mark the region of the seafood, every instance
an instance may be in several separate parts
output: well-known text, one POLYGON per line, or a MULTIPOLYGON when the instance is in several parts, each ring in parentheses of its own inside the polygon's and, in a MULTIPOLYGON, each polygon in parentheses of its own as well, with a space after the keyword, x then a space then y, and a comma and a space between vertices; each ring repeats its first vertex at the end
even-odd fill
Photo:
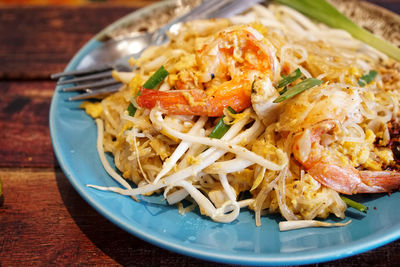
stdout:
POLYGON ((239 112, 251 106, 251 96, 252 84, 256 77, 274 77, 277 68, 275 54, 273 48, 260 32, 249 26, 233 26, 210 37, 196 54, 198 68, 191 71, 196 80, 185 86, 185 82, 178 80, 173 87, 181 90, 159 91, 154 91, 142 88, 141 92, 136 101, 140 107, 150 109, 158 105, 166 114, 185 115, 204 115, 212 117, 222 116, 224 108, 230 107, 239 112), (192 88, 197 85, 197 88, 192 88))
POLYGON ((293 154, 296 160, 301 163, 309 174, 316 180, 322 184, 332 189, 341 193, 350 195, 360 193, 375 193, 390 192, 400 188, 400 173, 391 171, 362 171, 358 170, 329 151, 321 144, 321 135, 330 131, 337 125, 334 121, 327 121, 319 123, 303 132, 295 137, 295 141, 293 145, 293 154), (310 148, 308 155, 304 155, 304 151, 299 144, 299 140, 310 143, 310 148), (300 139, 310 139, 306 141, 300 139))
POLYGON ((278 92, 273 86, 271 81, 267 76, 263 79, 258 79, 254 81, 253 86, 253 91, 251 97, 252 106, 257 115, 261 118, 264 125, 268 125, 272 122, 276 121, 279 117, 279 115, 282 109, 282 103, 273 103, 274 99, 280 96, 278 92))
MULTIPOLYGON (((134 197, 162 193, 169 204, 177 203, 181 213, 191 210, 198 204, 201 213, 218 222, 232 222, 238 218, 239 210, 244 207, 254 210, 256 225, 261 225, 263 213, 279 213, 288 221, 325 219, 331 214, 343 219, 348 205, 361 211, 366 210, 350 204, 342 194, 390 192, 400 188, 400 173, 388 170, 399 170, 399 138, 397 126, 400 116, 400 95, 396 81, 390 78, 399 74, 400 69, 372 50, 343 32, 318 25, 285 7, 270 5, 267 10, 263 5, 240 19, 227 20, 195 21, 182 25, 176 33, 170 33, 170 42, 161 46, 148 48, 135 63, 137 67, 132 73, 115 73, 124 85, 119 91, 104 99, 99 106, 99 128, 98 151, 112 152, 115 163, 123 177, 134 182, 139 187, 135 188, 121 184, 124 188, 89 185, 96 189, 116 192, 134 197), (180 201, 185 199, 194 204, 184 208, 180 201), (366 82, 359 84, 361 77, 366 82)), ((113 178, 117 177, 115 172, 109 172, 113 178)), ((89 113, 91 106, 85 105, 89 113)))
POLYGON ((356 89, 348 89, 340 87, 335 84, 323 84, 313 88, 287 101, 284 106, 279 118, 279 131, 284 132, 297 132, 324 120, 336 120, 343 123, 346 119, 358 123, 362 121, 362 115, 360 114, 361 100, 359 93, 356 89))

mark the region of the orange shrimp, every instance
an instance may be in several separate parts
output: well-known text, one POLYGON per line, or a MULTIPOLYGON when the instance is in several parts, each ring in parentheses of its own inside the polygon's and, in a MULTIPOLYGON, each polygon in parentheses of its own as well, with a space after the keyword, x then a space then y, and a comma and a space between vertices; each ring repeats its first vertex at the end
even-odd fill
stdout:
POLYGON ((334 128, 336 124, 332 121, 327 121, 311 127, 310 137, 311 145, 311 150, 305 159, 300 150, 299 141, 302 137, 304 132, 296 137, 293 146, 293 153, 294 157, 306 170, 313 178, 322 184, 338 192, 350 195, 360 193, 376 193, 389 192, 400 189, 400 173, 392 171, 360 171, 349 164, 344 163, 337 158, 328 154, 324 146, 320 144, 321 135, 328 132, 334 128))
MULTIPOLYGON (((140 107, 151 109, 158 105, 166 114, 185 115, 197 115, 215 117, 223 115, 223 110, 230 106, 236 111, 239 112, 251 106, 251 88, 255 77, 271 77, 275 69, 276 59, 272 47, 264 37, 254 29, 248 26, 234 26, 216 34, 210 38, 196 54, 198 64, 197 71, 193 71, 197 76, 200 86, 195 89, 188 85, 187 90, 153 91, 153 90, 141 89, 141 94, 137 98, 137 102, 140 107)), ((175 87, 181 89, 186 89, 182 81, 178 81, 175 87)))
POLYGON ((251 87, 251 81, 245 79, 241 80, 232 80, 223 84, 215 90, 206 90, 206 91, 197 89, 189 90, 181 90, 159 91, 141 88, 141 94, 137 99, 138 106, 150 109, 154 107, 158 104, 160 108, 168 114, 179 115, 206 115, 212 117, 222 116, 223 110, 229 106, 234 110, 239 112, 245 109, 251 105, 250 98, 251 89, 247 90, 251 87))

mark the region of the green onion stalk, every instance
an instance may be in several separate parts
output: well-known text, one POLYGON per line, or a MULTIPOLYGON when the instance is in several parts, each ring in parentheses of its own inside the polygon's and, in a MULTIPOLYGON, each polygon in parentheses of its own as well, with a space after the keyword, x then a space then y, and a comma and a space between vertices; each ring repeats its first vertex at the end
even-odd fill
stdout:
POLYGON ((362 204, 360 203, 343 196, 340 196, 343 201, 350 207, 351 207, 360 211, 360 212, 367 213, 368 208, 362 204))
MULTIPOLYGON (((222 138, 225 134, 230 128, 230 125, 225 124, 223 120, 225 116, 226 115, 222 115, 220 119, 218 121, 216 125, 212 131, 209 135, 210 138, 214 138, 218 139, 222 138)), ((236 114, 236 112, 230 107, 228 107, 228 109, 231 113, 236 114)))
POLYGON ((333 6, 324 0, 276 0, 277 2, 288 6, 302 13, 311 18, 326 24, 331 27, 342 29, 350 33, 355 38, 367 44, 395 60, 400 62, 400 49, 389 42, 378 37, 357 25, 348 18, 342 14, 333 6))
POLYGON ((313 78, 309 78, 307 79, 306 79, 294 86, 288 89, 279 97, 272 102, 274 103, 278 103, 290 98, 300 93, 317 85, 319 85, 323 83, 321 80, 313 78))

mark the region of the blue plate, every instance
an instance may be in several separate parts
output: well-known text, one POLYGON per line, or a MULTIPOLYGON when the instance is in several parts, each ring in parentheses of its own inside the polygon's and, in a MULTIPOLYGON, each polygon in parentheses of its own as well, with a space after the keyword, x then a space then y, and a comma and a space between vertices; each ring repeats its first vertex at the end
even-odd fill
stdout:
MULTIPOLYGON (((400 193, 389 195, 359 196, 358 200, 370 207, 367 215, 349 210, 346 215, 354 221, 346 227, 330 228, 311 228, 279 233, 278 222, 283 219, 278 215, 262 217, 262 227, 256 227, 252 211, 244 210, 234 222, 227 224, 216 223, 205 217, 200 215, 198 211, 182 215, 178 213, 176 206, 167 206, 161 197, 142 197, 139 203, 128 197, 109 192, 103 192, 87 187, 86 184, 110 186, 118 186, 103 169, 96 151, 96 127, 93 120, 78 108, 80 102, 70 102, 66 100, 74 93, 63 93, 57 86, 52 100, 50 112, 50 131, 55 153, 60 165, 66 176, 80 195, 101 214, 121 228, 138 237, 155 245, 183 254, 211 261, 248 265, 282 265, 307 264, 333 260, 361 253, 386 244, 400 237, 400 213, 396 211, 400 205, 400 193)), ((87 53, 100 44, 93 38, 77 54, 67 66, 67 70, 73 70, 87 53)), ((327 221, 338 221, 333 218, 327 221)))

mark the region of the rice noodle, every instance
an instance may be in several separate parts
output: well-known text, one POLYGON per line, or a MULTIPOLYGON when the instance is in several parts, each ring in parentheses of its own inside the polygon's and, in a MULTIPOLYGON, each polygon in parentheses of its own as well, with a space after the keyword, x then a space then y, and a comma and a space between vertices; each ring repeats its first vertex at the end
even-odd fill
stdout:
MULTIPOLYGON (((162 177, 166 174, 171 170, 182 155, 184 154, 191 144, 192 143, 188 142, 182 141, 175 150, 173 154, 165 161, 163 165, 163 169, 159 172, 156 178, 153 182, 153 184, 157 183, 161 177, 162 177)), ((191 129, 188 133, 189 134, 194 134, 202 127, 203 127, 208 118, 205 117, 201 117, 191 129)))
MULTIPOLYGON (((280 224, 281 230, 320 226, 343 226, 347 224, 326 224, 313 219, 318 218, 326 219, 330 213, 343 220, 347 206, 330 183, 329 170, 316 172, 319 162, 326 168, 347 168, 355 173, 361 170, 383 174, 386 168, 398 168, 390 146, 393 140, 391 124, 399 121, 399 66, 381 53, 357 40, 353 39, 349 33, 317 23, 291 8, 272 3, 267 6, 256 5, 243 14, 227 19, 204 20, 185 23, 169 34, 170 42, 162 46, 148 48, 134 62, 138 67, 131 73, 114 72, 114 77, 124 84, 119 91, 103 99, 97 108, 101 109, 100 119, 95 120, 98 127, 97 148, 100 160, 106 171, 120 185, 115 187, 92 185, 88 187, 135 197, 139 195, 162 194, 169 205, 177 204, 179 213, 191 212, 198 204, 201 213, 217 222, 229 223, 237 219, 241 208, 247 207, 255 212, 255 225, 261 226, 261 215, 269 213, 279 213, 290 222, 280 224), (153 99, 139 101, 145 93, 141 86, 161 65, 170 73, 152 92, 153 99), (308 78, 323 80, 321 84, 310 88, 279 103, 275 103, 280 94, 308 78), (285 86, 276 89, 282 78, 298 68, 301 72, 301 77, 285 86), (379 73, 372 81, 360 87, 360 77, 375 69, 379 73), (221 113, 224 131, 221 138, 211 138, 220 120, 221 113), (226 110, 228 106, 244 99, 248 101, 234 113, 226 110), (121 171, 122 177, 108 163, 104 151, 113 154, 116 168, 121 171), (207 114, 217 108, 223 104, 224 112, 207 114), (133 102, 136 109, 134 115, 126 110, 133 102), (205 106, 210 107, 205 113, 195 111, 205 106), (192 205, 183 208, 183 200, 188 200, 192 205), (126 180, 134 182, 138 187, 133 188, 126 180), (193 92, 199 92, 201 102, 193 92), (155 102, 151 108, 146 105, 155 102)), ((335 177, 343 183, 352 182, 346 177, 335 177)))
MULTIPOLYGON (((261 165, 268 169, 274 170, 278 170, 282 169, 286 162, 282 164, 277 164, 265 159, 258 155, 242 147, 235 144, 229 143, 222 140, 209 138, 205 137, 194 136, 189 134, 184 134, 173 129, 164 123, 160 112, 158 116, 158 121, 161 125, 163 129, 167 131, 170 135, 188 142, 194 143, 198 143, 212 147, 216 147, 236 154, 240 157, 261 165)), ((261 128, 261 122, 257 119, 254 124, 255 124, 257 128, 261 128)))
POLYGON ((97 125, 97 148, 98 154, 102 164, 109 175, 120 184, 126 188, 128 189, 132 189, 128 182, 120 176, 110 165, 105 157, 104 151, 103 148, 103 130, 104 132, 103 125, 103 121, 99 119, 96 119, 95 121, 97 125))

